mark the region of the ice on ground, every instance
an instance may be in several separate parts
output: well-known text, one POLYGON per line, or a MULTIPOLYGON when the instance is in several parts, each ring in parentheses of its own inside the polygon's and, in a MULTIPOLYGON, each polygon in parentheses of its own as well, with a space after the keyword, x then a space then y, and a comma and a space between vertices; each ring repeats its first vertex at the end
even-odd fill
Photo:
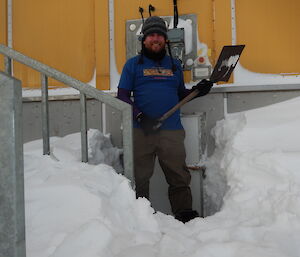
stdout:
POLYGON ((80 163, 79 147, 75 141, 79 141, 80 135, 72 135, 62 138, 51 138, 51 156, 41 156, 41 141, 36 141, 25 144, 25 185, 27 257, 141 257, 233 257, 237 256, 250 257, 299 257, 300 249, 298 242, 300 234, 300 138, 297 133, 300 129, 300 97, 295 99, 266 107, 236 114, 229 114, 226 120, 218 122, 213 131, 217 146, 214 154, 209 158, 207 166, 206 191, 207 202, 205 207, 219 211, 205 218, 198 218, 186 224, 180 223, 172 217, 159 212, 155 213, 146 199, 135 199, 135 194, 126 178, 116 173, 112 166, 114 158, 107 163, 100 163, 120 154, 120 150, 104 153, 108 149, 114 149, 98 131, 91 131, 89 138, 91 147, 88 152, 95 164, 80 163))

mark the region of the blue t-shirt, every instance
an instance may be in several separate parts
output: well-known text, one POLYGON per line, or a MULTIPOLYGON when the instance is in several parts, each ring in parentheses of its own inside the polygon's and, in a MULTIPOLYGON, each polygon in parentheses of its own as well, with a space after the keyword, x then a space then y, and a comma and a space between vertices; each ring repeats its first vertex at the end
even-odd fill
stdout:
MULTIPOLYGON (((161 61, 157 62, 144 56, 143 57, 143 63, 138 63, 140 56, 134 57, 128 60, 124 66, 118 87, 126 89, 133 92, 134 102, 136 106, 140 111, 153 118, 159 118, 179 102, 179 92, 185 90, 182 69, 178 60, 174 60, 174 64, 176 65, 176 71, 172 72, 172 64, 170 56, 166 55, 161 61)), ((183 129, 180 119, 180 111, 178 110, 162 123, 161 129, 171 130, 183 129)), ((134 123, 134 127, 138 127, 138 123, 134 123)))

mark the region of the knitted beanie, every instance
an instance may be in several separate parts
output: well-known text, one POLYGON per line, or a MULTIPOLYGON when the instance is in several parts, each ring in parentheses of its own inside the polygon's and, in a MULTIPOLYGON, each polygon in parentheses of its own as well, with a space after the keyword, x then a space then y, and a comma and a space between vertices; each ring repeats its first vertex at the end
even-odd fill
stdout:
POLYGON ((165 23, 163 19, 157 16, 149 16, 151 17, 147 18, 143 25, 142 29, 143 37, 143 41, 149 34, 153 33, 157 33, 163 35, 167 40, 167 28, 165 23))

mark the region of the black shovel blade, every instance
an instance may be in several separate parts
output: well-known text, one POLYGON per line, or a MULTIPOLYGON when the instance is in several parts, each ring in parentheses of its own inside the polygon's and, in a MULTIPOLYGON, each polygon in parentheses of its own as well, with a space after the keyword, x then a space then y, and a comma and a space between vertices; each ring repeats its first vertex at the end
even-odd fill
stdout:
POLYGON ((218 60, 210 77, 210 81, 214 82, 215 83, 221 81, 227 82, 229 79, 236 65, 245 46, 246 45, 231 45, 227 46, 224 46, 219 56, 218 60))

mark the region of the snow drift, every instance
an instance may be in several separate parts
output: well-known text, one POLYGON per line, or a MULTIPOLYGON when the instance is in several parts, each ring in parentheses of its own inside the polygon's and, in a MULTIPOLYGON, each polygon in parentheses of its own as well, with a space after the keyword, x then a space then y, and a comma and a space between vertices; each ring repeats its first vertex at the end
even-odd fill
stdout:
POLYGON ((213 131, 217 145, 215 153, 207 162, 206 207, 213 211, 220 210, 207 218, 198 218, 184 225, 170 216, 155 212, 146 199, 136 199, 128 180, 115 172, 112 166, 117 164, 121 151, 108 144, 103 144, 105 140, 99 132, 94 130, 89 131, 90 149, 91 164, 80 163, 79 145, 73 143, 81 136, 73 135, 62 138, 51 138, 51 156, 42 156, 41 140, 25 144, 25 186, 27 257, 155 257, 232 257, 236 256, 251 257, 299 257, 300 248, 298 241, 300 234, 300 138, 297 133, 300 129, 300 97, 289 101, 270 106, 241 113, 228 115, 225 120, 219 122, 213 131), (106 164, 98 164, 107 160, 106 164))

